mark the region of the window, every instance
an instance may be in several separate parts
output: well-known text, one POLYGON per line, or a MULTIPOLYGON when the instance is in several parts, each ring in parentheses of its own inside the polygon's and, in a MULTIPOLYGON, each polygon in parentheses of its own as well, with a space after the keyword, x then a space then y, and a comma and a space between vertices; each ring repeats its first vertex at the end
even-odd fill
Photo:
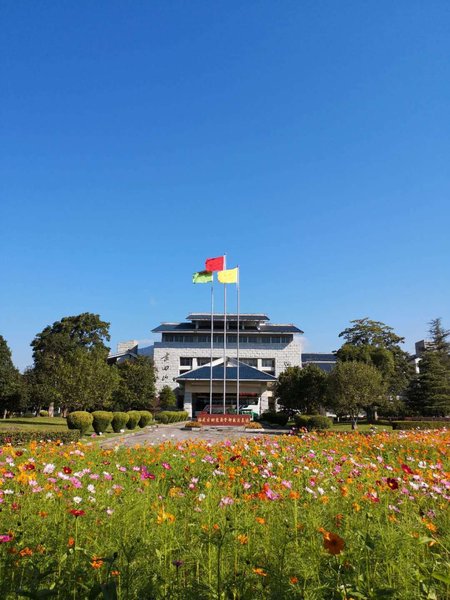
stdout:
POLYGON ((266 368, 273 369, 275 368, 275 359, 271 359, 262 359, 262 368, 266 368))
POLYGON ((227 335, 227 342, 230 343, 237 343, 237 335, 227 335))
POLYGON ((184 357, 180 357, 180 367, 192 367, 192 358, 184 357))
MULTIPOLYGON (((197 358, 197 364, 198 366, 202 366, 210 363, 210 358, 208 357, 200 357, 202 358, 197 358)), ((217 357, 213 357, 213 361, 217 360, 217 357)))
POLYGON ((240 358, 240 362, 241 362, 249 366, 257 368, 257 359, 255 358, 240 358))
POLYGON ((270 338, 272 339, 272 343, 281 343, 281 337, 279 336, 274 337, 270 338))

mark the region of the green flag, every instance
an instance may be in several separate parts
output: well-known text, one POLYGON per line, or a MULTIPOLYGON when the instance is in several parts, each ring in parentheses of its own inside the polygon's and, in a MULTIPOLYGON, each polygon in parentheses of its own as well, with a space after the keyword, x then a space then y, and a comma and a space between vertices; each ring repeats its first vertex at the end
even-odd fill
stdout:
POLYGON ((200 271, 202 272, 197 272, 193 274, 193 283, 208 283, 213 281, 213 273, 209 271, 200 271))

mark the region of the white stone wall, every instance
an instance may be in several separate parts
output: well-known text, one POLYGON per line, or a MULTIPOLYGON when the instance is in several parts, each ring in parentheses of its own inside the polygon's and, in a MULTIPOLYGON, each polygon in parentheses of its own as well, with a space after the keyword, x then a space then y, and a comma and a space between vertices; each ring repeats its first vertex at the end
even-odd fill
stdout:
MULTIPOLYGON (((180 357, 194 358, 192 368, 196 368, 196 358, 210 358, 210 344, 206 343, 193 346, 187 343, 177 343, 155 342, 154 347, 154 360, 157 371, 157 389, 160 390, 163 386, 168 385, 174 389, 178 386, 175 380, 180 374, 180 357)), ((262 367, 262 358, 275 358, 275 373, 276 377, 289 366, 301 366, 301 350, 296 338, 288 344, 244 344, 239 347, 239 358, 256 358, 258 362, 257 368, 264 371, 262 367)), ((228 344, 227 349, 227 356, 234 359, 237 355, 236 344, 228 344)), ((223 347, 214 347, 213 356, 219 358, 223 357, 223 347)))

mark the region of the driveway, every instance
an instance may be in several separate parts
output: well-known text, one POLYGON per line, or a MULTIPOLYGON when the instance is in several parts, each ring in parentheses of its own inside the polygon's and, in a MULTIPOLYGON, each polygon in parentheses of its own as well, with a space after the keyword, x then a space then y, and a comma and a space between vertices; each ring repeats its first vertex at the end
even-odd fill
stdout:
POLYGON ((137 444, 142 445, 157 445, 167 441, 176 442, 183 441, 188 439, 209 441, 213 443, 219 442, 225 440, 233 440, 245 437, 252 438, 263 434, 272 435, 281 435, 290 433, 288 429, 252 430, 246 430, 242 427, 206 427, 196 430, 185 430, 183 424, 150 426, 140 430, 112 438, 106 439, 100 443, 103 448, 110 448, 118 445, 131 447, 137 444))

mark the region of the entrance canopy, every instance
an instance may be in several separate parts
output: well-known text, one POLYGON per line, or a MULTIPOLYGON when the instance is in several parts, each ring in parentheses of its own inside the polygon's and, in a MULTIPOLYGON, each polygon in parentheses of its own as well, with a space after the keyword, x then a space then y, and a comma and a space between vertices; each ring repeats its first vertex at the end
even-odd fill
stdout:
MULTIPOLYGON (((226 369, 226 380, 232 382, 237 382, 238 371, 237 367, 239 363, 239 382, 276 382, 277 378, 269 374, 248 365, 242 362, 238 362, 234 359, 228 358, 226 369)), ((210 381, 211 377, 211 365, 207 364, 192 370, 179 376, 176 380, 179 382, 210 381)), ((212 378, 213 382, 224 381, 224 363, 223 359, 219 359, 212 362, 212 378)))

